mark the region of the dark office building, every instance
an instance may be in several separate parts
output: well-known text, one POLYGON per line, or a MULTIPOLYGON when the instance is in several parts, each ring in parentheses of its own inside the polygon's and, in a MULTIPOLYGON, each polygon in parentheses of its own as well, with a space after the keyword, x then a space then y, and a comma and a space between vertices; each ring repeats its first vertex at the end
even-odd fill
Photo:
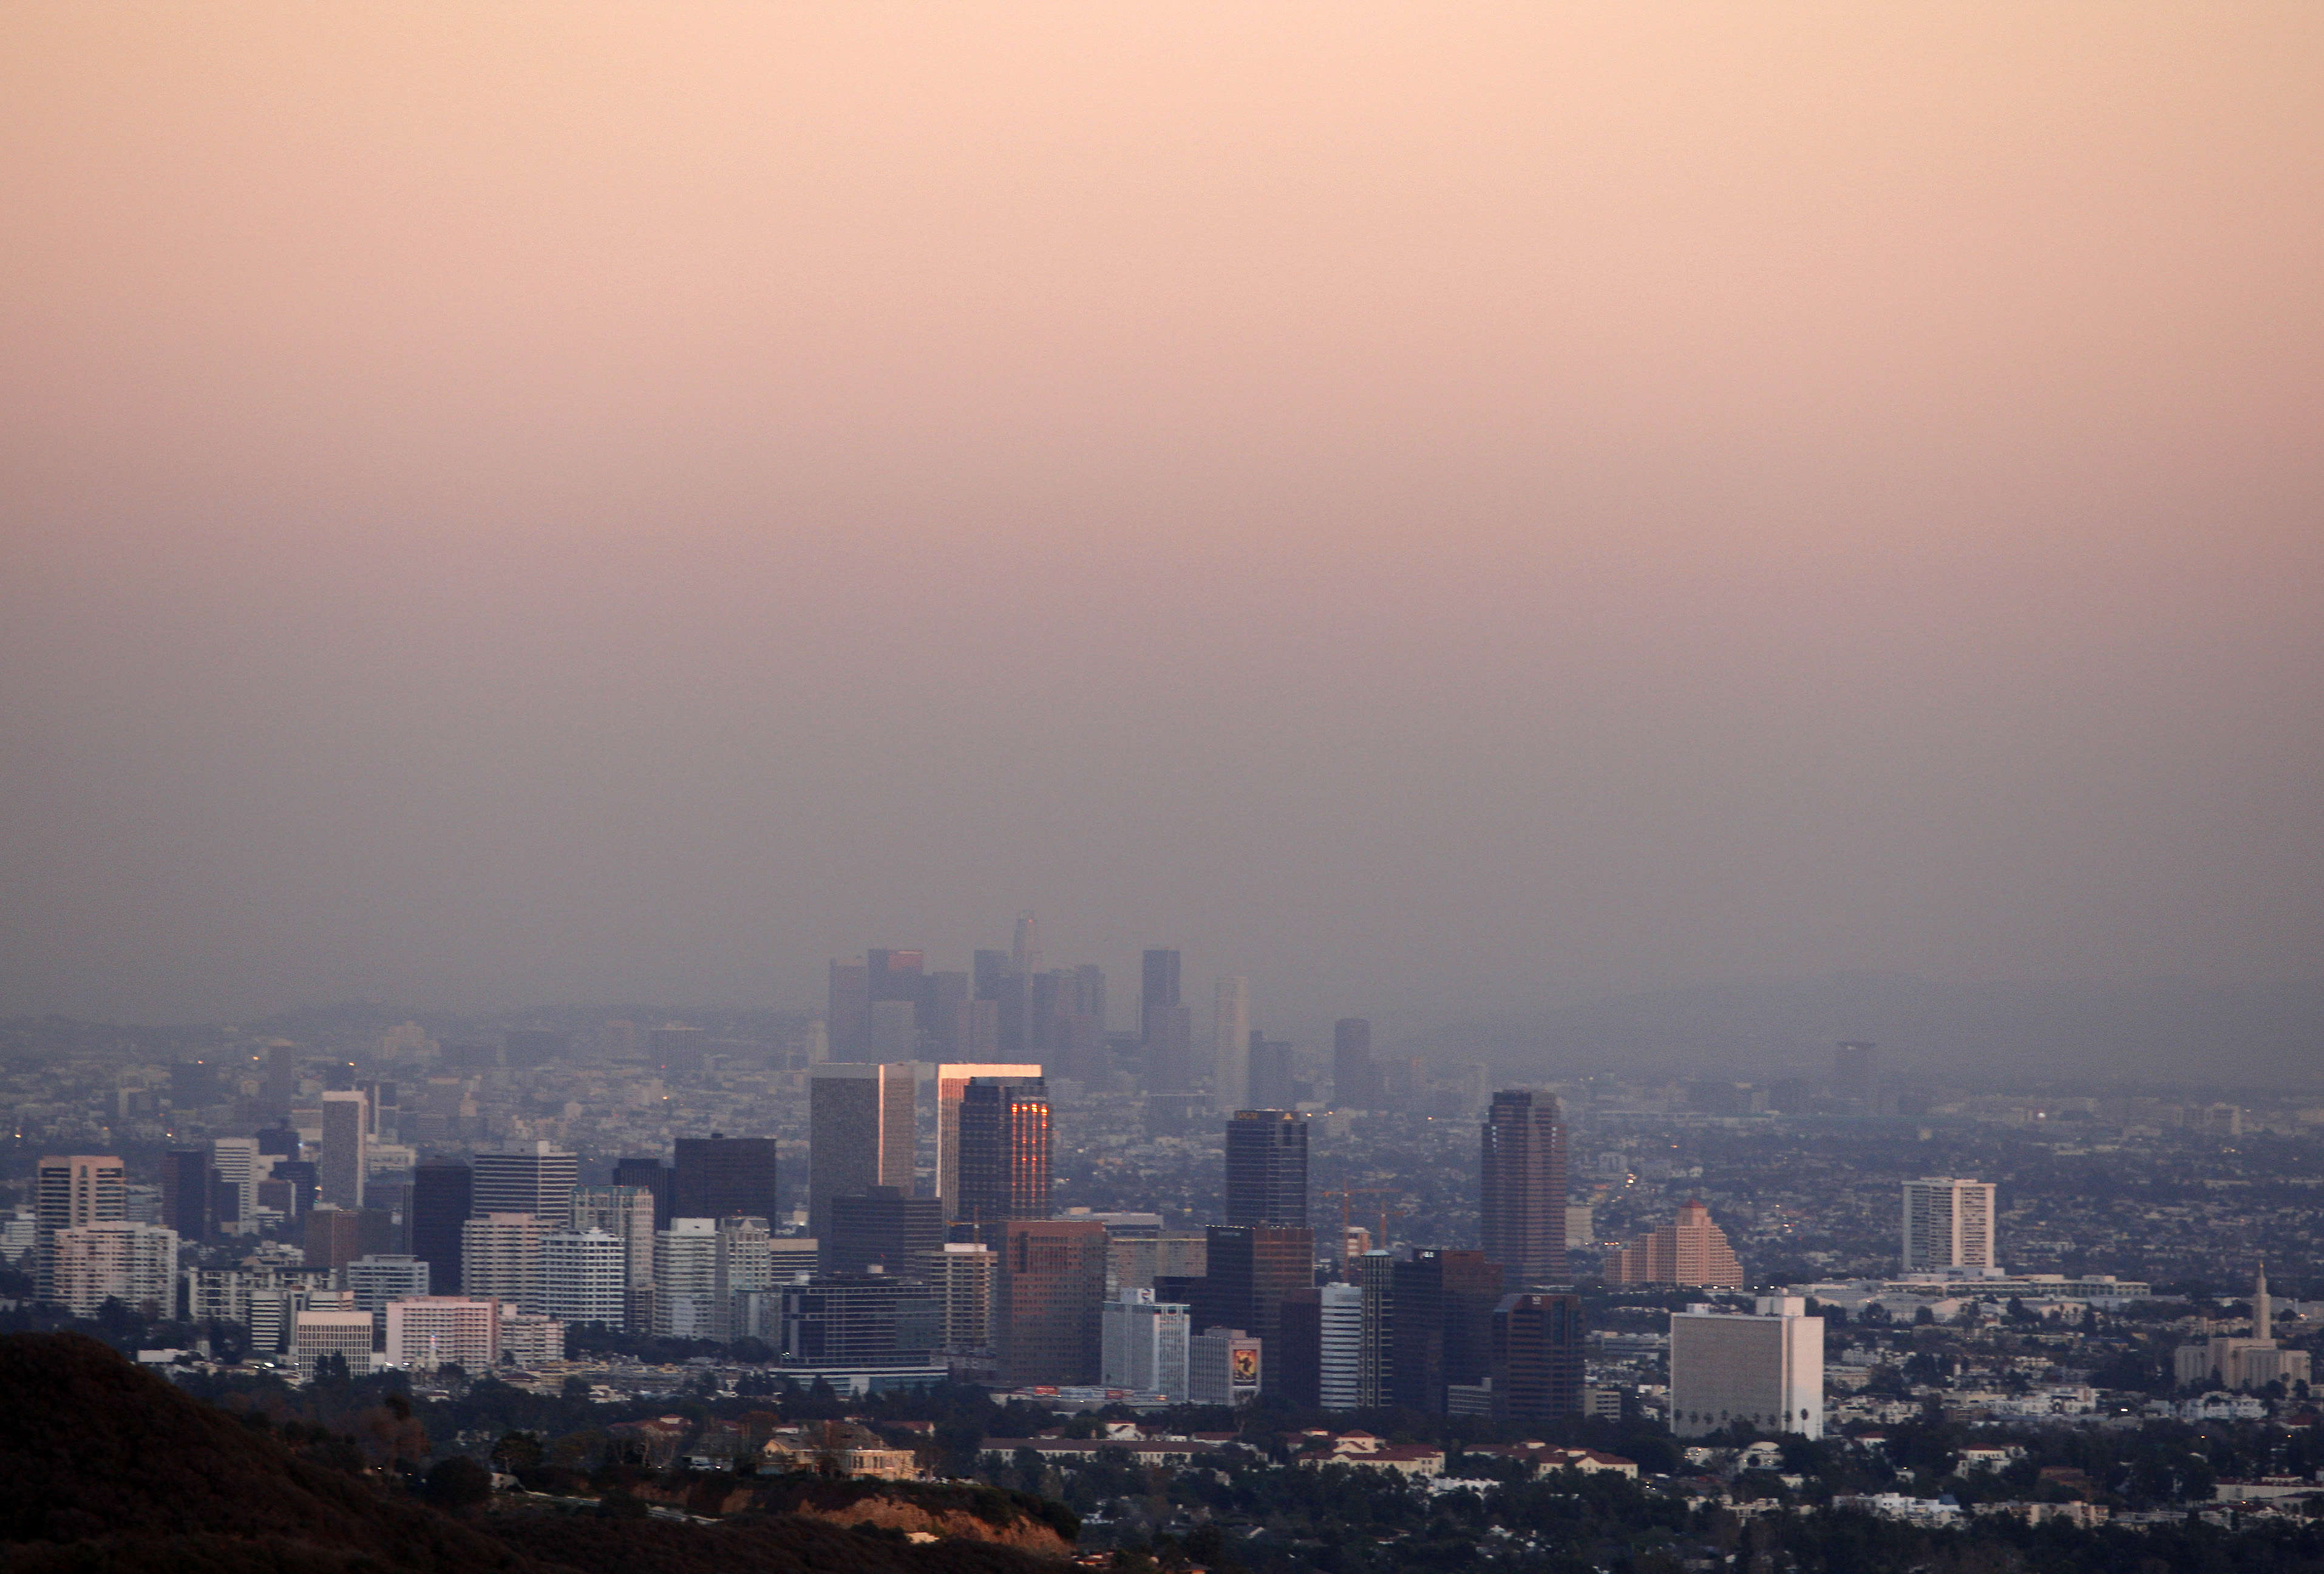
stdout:
POLYGON ((503 1034, 504 1062, 510 1069, 530 1069, 566 1060, 570 1051, 570 1034, 549 1030, 510 1030, 503 1034))
POLYGON ((1154 1007, 1144 1014, 1146 1032, 1143 1043, 1146 1090, 1151 1095, 1183 1096, 1193 1092, 1193 1014, 1190 1007, 1176 1005, 1154 1007))
POLYGON ((671 1171, 656 1158, 643 1156, 618 1158, 613 1168, 612 1184, 618 1187, 638 1187, 650 1191, 655 1198, 656 1231, 669 1230, 673 1216, 671 1171))
POLYGON ((1300 1227, 1308 1226, 1308 1125, 1303 1116, 1278 1109, 1238 1109, 1226 1126, 1225 1168, 1226 1220, 1230 1226, 1257 1225, 1300 1227))
POLYGON ((1010 970, 1010 957, 1008 951, 997 949, 976 949, 973 958, 973 998, 982 1001, 999 1001, 1001 986, 1010 970))
MULTIPOLYGON (((296 1096, 300 1060, 297 1046, 290 1044, 272 1044, 267 1050, 261 1097, 270 1116, 287 1115, 296 1096)), ((262 1147, 262 1153, 271 1151, 262 1147)))
POLYGON ((875 1186, 860 1194, 843 1194, 831 1199, 829 1230, 820 1244, 821 1267, 825 1273, 858 1273, 876 1267, 888 1273, 914 1278, 925 1277, 925 1255, 941 1250, 946 1235, 942 1199, 912 1197, 897 1186, 875 1186))
POLYGON ((977 1077, 964 1088, 959 1116, 959 1221, 971 1227, 975 1238, 998 1250, 1001 1241, 1001 1226, 1010 1219, 1044 1219, 1052 1213, 1050 1106, 1044 1079, 977 1077))
POLYGON ((1003 1226, 994 1330, 1003 1380, 1008 1385, 1088 1384, 1099 1377, 1101 1360, 1101 1310, 1105 1284, 1106 1230, 1101 1222, 1046 1219, 1010 1219, 1003 1226))
POLYGON ((1287 1292, 1279 1309, 1280 1339, 1277 1347, 1263 1353, 1263 1365, 1274 1366, 1281 1395, 1293 1405, 1305 1410, 1322 1407, 1323 1305, 1321 1289, 1313 1286, 1287 1292))
POLYGON ((787 1365, 829 1367, 924 1366, 943 1342, 942 1303, 926 1283, 883 1274, 819 1275, 804 1283, 780 1287, 783 1352, 787 1365))
POLYGON ((1586 1346, 1582 1306, 1578 1295, 1523 1292, 1504 1296, 1492 1314, 1491 1403, 1494 1419, 1523 1422, 1546 1421, 1581 1412, 1586 1346))
POLYGON ((1140 1004, 1142 1023, 1154 1009, 1164 1007, 1174 1007, 1181 1005, 1181 958, 1178 950, 1167 949, 1148 949, 1142 955, 1140 1004))
POLYGON ((318 1167, 314 1161, 282 1159, 274 1163, 272 1172, 272 1180, 289 1183, 291 1189, 296 1213, 303 1216, 315 1207, 319 1185, 318 1167))
POLYGON ((417 1164, 412 1171, 410 1224, 410 1255, 429 1263, 430 1292, 441 1295, 462 1293, 462 1225, 472 1216, 473 1172, 466 1164, 433 1160, 417 1164))
POLYGON ((1334 1026, 1333 1101, 1337 1108, 1371 1110, 1383 1108, 1385 1101, 1380 1072, 1371 1056, 1371 1024, 1368 1019, 1340 1019, 1334 1026))
POLYGON ((1480 1181, 1481 1238, 1484 1255, 1501 1265, 1509 1288, 1536 1287, 1563 1281, 1569 1273, 1564 1245, 1567 1173, 1565 1132, 1554 1097, 1527 1089, 1495 1092, 1481 1134, 1480 1181))
POLYGON ((263 1156, 295 1159, 299 1156, 301 1143, 298 1132, 290 1126, 276 1126, 263 1129, 256 1133, 257 1151, 263 1156))
POLYGON ((926 975, 922 991, 920 1016, 931 1038, 937 1060, 945 1061, 963 1060, 961 1040, 962 1009, 971 999, 970 975, 960 971, 938 971, 926 975))
POLYGON ((680 1138, 676 1143, 669 1192, 673 1217, 719 1218, 737 1215, 759 1216, 772 1225, 779 1222, 778 1141, 769 1137, 727 1137, 715 1132, 709 1139, 680 1138))
MULTIPOLYGON (((1211 1328, 1239 1328, 1263 1339, 1267 1349, 1277 1348, 1282 1335, 1281 1310, 1285 1299, 1294 1292, 1313 1287, 1314 1268, 1314 1232, 1305 1227, 1208 1226, 1206 1273, 1193 1302, 1192 1331, 1198 1333, 1211 1328)), ((1262 1386, 1273 1393, 1278 1382, 1262 1364, 1262 1386)))
POLYGON ((1502 1272, 1480 1251, 1421 1248, 1392 1266, 1391 1292, 1395 1301, 1390 1371, 1395 1404, 1441 1415, 1447 1412, 1447 1385, 1482 1384, 1491 1368, 1491 1333, 1496 1306, 1502 1298, 1502 1272))
POLYGON ((207 1150, 169 1150, 163 1156, 161 1171, 162 1224, 176 1232, 183 1244, 197 1244, 208 1240, 216 1232, 217 1178, 207 1150))
POLYGON ((181 1110, 208 1106, 219 1101, 220 1090, 215 1069, 208 1062, 198 1060, 173 1063, 171 1069, 171 1097, 173 1107, 181 1110))
POLYGON ((923 1004, 925 983, 925 953, 916 949, 875 949, 867 952, 867 997, 870 1002, 905 1002, 914 1005, 917 1021, 923 1004))

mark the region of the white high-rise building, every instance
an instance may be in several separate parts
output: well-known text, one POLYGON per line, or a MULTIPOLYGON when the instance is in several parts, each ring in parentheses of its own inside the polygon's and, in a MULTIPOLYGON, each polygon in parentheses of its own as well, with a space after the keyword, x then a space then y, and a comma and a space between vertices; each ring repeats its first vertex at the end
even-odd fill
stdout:
POLYGON ((308 1310, 296 1312, 290 1350, 303 1380, 312 1380, 323 1357, 336 1354, 345 1358, 349 1377, 367 1376, 373 1368, 374 1324, 373 1313, 354 1310, 308 1310))
POLYGON ((369 1123, 368 1098, 362 1091, 327 1091, 322 1094, 322 1140, 318 1178, 320 1202, 350 1209, 362 1208, 368 1171, 369 1123))
POLYGON ((1672 1428, 1678 1437, 1702 1436, 1744 1420, 1765 1432, 1790 1432, 1820 1439, 1823 1414, 1823 1319, 1805 1315, 1803 1297, 1758 1297, 1755 1315, 1690 1311, 1671 1316, 1669 1356, 1672 1428))
POLYGON ((222 1185, 235 1188, 236 1195, 235 1220, 247 1227, 254 1218, 258 1182, 263 1175, 256 1137, 227 1138, 214 1138, 210 1143, 211 1165, 222 1185))
POLYGON ((659 1337, 701 1339, 714 1338, 721 1320, 718 1310, 718 1234, 715 1220, 706 1218, 673 1218, 670 1228, 658 1234, 655 1257, 653 1331, 659 1337))
POLYGON ((462 1227, 461 1288, 466 1295, 494 1298, 525 1311, 539 1311, 541 1293, 541 1240, 556 1225, 531 1212, 497 1212, 465 1221, 462 1227))
POLYGON ((519 1149, 478 1153, 472 1156, 471 1213, 479 1218, 496 1213, 530 1213, 549 1221, 549 1227, 555 1228, 569 1220, 572 1192, 578 1181, 578 1155, 542 1140, 519 1149))
POLYGON ((345 1270, 346 1288, 354 1294, 356 1308, 367 1311, 381 1311, 391 1301, 429 1294, 429 1264, 423 1259, 403 1255, 366 1255, 349 1263, 345 1270))
POLYGON ((1190 1320, 1189 1308, 1182 1303, 1157 1302, 1151 1289, 1122 1290, 1102 1305, 1102 1380, 1106 1386, 1163 1393, 1173 1403, 1184 1403, 1187 1397, 1190 1320))
POLYGON ((1213 1106, 1223 1112, 1247 1107, 1250 1100, 1249 1047, 1250 1014, 1248 978, 1239 976, 1219 978, 1214 990, 1214 1059, 1213 1106))
POLYGON ((622 1241, 624 1248, 626 1308, 624 1327, 632 1332, 647 1332, 651 1327, 656 1199, 648 1187, 577 1187, 572 1193, 570 1225, 574 1230, 602 1230, 622 1241))
POLYGON ((1995 1185, 1969 1179, 1924 1178, 1903 1183, 1903 1269, 1905 1273, 1962 1270, 1985 1273, 2000 1267, 1995 1247, 1995 1185))
POLYGON ((601 1324, 611 1329, 621 1329, 625 1322, 628 1279, 627 1248, 622 1238, 602 1229, 553 1231, 540 1236, 540 1310, 568 1324, 601 1324))
POLYGON ((727 1341, 738 1337, 734 1319, 737 1296, 774 1288, 774 1265, 768 1221, 751 1216, 733 1216, 717 1221, 713 1330, 707 1337, 727 1341))
POLYGON ((464 1296, 427 1296, 391 1301, 385 1309, 385 1365, 410 1370, 431 1370, 449 1363, 473 1373, 487 1372, 499 1362, 502 1319, 497 1301, 464 1296))
POLYGON ((997 1255, 982 1243, 947 1243, 926 1255, 925 1275, 942 1309, 944 1349, 958 1354, 991 1348, 991 1317, 996 1284, 997 1255))
POLYGON ((167 1315, 174 1310, 179 1236, 168 1227, 115 1219, 58 1231, 53 1242, 53 1300, 69 1309, 77 1318, 93 1318, 109 1298, 132 1311, 150 1316, 167 1315))
POLYGON ((1326 1411, 1350 1411, 1359 1408, 1359 1388, 1364 1331, 1364 1291, 1358 1283, 1335 1282, 1321 1287, 1321 1347, 1320 1404, 1326 1411))

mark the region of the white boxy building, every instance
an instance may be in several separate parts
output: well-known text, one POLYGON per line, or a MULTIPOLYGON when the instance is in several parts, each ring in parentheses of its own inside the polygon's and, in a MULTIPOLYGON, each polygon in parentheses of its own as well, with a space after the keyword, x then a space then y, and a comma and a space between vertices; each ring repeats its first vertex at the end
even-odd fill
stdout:
POLYGON ((1671 1424, 1679 1437, 1702 1436, 1738 1421, 1748 1421, 1764 1432, 1785 1431, 1820 1439, 1823 1418, 1824 1323, 1821 1319, 1805 1315, 1803 1297, 1758 1297, 1755 1315, 1703 1310, 1672 1314, 1669 1346, 1671 1424))

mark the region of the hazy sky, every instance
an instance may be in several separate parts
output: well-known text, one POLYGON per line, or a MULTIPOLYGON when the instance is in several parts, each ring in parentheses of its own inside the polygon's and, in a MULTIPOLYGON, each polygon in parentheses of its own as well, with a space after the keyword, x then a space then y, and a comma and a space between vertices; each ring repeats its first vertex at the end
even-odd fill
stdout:
POLYGON ((809 1005, 829 956, 911 944, 954 967, 1037 908, 1055 960, 1106 962, 1125 1016, 1139 946, 1179 943, 1198 1005, 1217 972, 1248 972, 1261 1025, 1342 1014, 1516 1010, 1630 988, 1877 968, 1945 978, 2315 977, 2324 916, 2324 8, 2314 5, 45 5, 0 10, 0 1008, 168 1021, 369 995, 423 1007, 617 999, 809 1005))

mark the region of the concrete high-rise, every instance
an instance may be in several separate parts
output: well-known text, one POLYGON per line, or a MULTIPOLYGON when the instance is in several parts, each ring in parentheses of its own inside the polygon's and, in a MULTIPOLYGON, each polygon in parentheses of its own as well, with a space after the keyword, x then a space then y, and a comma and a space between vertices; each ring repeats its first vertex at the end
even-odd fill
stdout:
POLYGON ((51 1243, 51 1292, 46 1296, 84 1319, 97 1317, 108 1299, 134 1313, 149 1317, 167 1316, 174 1305, 179 1239, 175 1232, 166 1227, 113 1218, 58 1230, 51 1243))
POLYGON ((577 1187, 573 1193, 569 1227, 576 1231, 598 1230, 614 1236, 623 1246, 623 1327, 632 1332, 649 1332, 651 1328, 654 1245, 658 1229, 657 1198, 642 1186, 577 1187))
POLYGON ((1097 1380, 1101 1358, 1101 1306, 1104 1291, 1106 1236, 1103 1225, 1089 1221, 1013 1218, 1002 1225, 995 1330, 1003 1382, 1010 1385, 1090 1384, 1097 1380))
POLYGON ((1219 978, 1214 987, 1213 1058, 1213 1106, 1231 1111, 1250 1104, 1249 1046, 1250 1009, 1248 978, 1239 976, 1219 978))
POLYGON ((724 1318, 719 1307, 718 1241, 716 1220, 678 1217, 668 1229, 658 1233, 655 1255, 653 1332, 659 1337, 695 1339, 714 1338, 724 1318))
POLYGON ((126 1222, 127 1183, 124 1162, 116 1155, 42 1156, 37 1166, 35 1215, 35 1282, 38 1300, 56 1301, 55 1242, 59 1231, 107 1222, 126 1222))
MULTIPOLYGON (((1042 1079, 1042 1066, 1032 1062, 964 1062, 939 1063, 935 1069, 935 1091, 936 1102, 935 1179, 936 1198, 943 1203, 947 1219, 960 1218, 958 1202, 960 1185, 960 1116, 963 1098, 970 1082, 978 1078, 1030 1080, 1042 1079)), ((977 1002, 978 1006, 990 1006, 991 1002, 977 1002)))
POLYGON ((1224 1165, 1227 1224, 1305 1227, 1310 1223, 1308 1208, 1308 1124, 1303 1116, 1279 1109, 1241 1109, 1227 1123, 1224 1165))
POLYGON ((321 1202, 346 1208, 362 1208, 368 1166, 369 1112, 367 1097, 359 1091, 327 1091, 321 1095, 322 1134, 319 1177, 321 1202))
POLYGON ((1563 1281, 1569 1273, 1564 1245, 1567 1197, 1566 1134, 1554 1096, 1519 1088, 1494 1093, 1481 1132, 1480 1172, 1481 1244, 1486 1257, 1500 1265, 1509 1287, 1535 1287, 1563 1281))
POLYGON ((1364 1327, 1364 1290, 1359 1283, 1338 1282, 1319 1286, 1319 1405, 1325 1410, 1348 1411, 1358 1407, 1364 1327))
POLYGON ((1252 1107, 1290 1109, 1298 1101, 1291 1042, 1267 1039, 1255 1029, 1250 1037, 1249 1057, 1250 1097, 1252 1107))
POLYGON ((1990 1271, 1999 1267, 1995 1247, 1995 1185, 1969 1179, 1933 1177, 1905 1181, 1903 1190, 1903 1270, 1907 1273, 1953 1270, 1990 1271))
POLYGON ((257 1186, 262 1175, 260 1142, 257 1137, 214 1138, 210 1144, 210 1162, 220 1190, 216 1208, 218 1223, 253 1219, 257 1201, 257 1186))
POLYGON ((1759 1297, 1755 1316, 1723 1313, 1675 1313, 1671 1316, 1669 1357, 1672 1430, 1680 1437, 1700 1437, 1743 1421, 1762 1430, 1821 1438, 1823 1414, 1823 1319, 1804 1315, 1805 1302, 1801 1297, 1759 1297))
POLYGON ((1152 1290, 1122 1290, 1102 1304, 1102 1384, 1139 1393, 1159 1393, 1175 1403, 1186 1402, 1190 1331, 1188 1308, 1183 1303, 1156 1301, 1152 1290))
POLYGON ((1723 1231, 1711 1220, 1707 1206, 1692 1199, 1680 1208, 1673 1223, 1640 1237, 1616 1252, 1605 1277, 1617 1283, 1659 1283, 1711 1288, 1740 1288, 1744 1282, 1744 1273, 1723 1231))
POLYGON ((926 1256, 916 1276, 924 1280, 940 1305, 942 1319, 941 1346, 947 1351, 964 1353, 988 1350, 991 1346, 991 1316, 1000 1255, 981 1243, 947 1243, 926 1256))
POLYGON ((715 1131, 709 1138, 679 1138, 676 1141, 670 1188, 673 1216, 720 1218, 733 1215, 756 1216, 774 1222, 779 1217, 778 1141, 771 1137, 729 1137, 715 1131))
POLYGON ((820 1240, 828 1234, 831 1199, 843 1194, 861 1194, 872 1186, 893 1186, 909 1194, 915 1188, 917 1085, 910 1063, 832 1063, 813 1069, 810 1080, 809 1231, 820 1240))
POLYGON ((552 1219, 530 1211, 509 1211, 474 1216, 462 1226, 462 1273, 465 1293, 473 1297, 488 1297, 508 1302, 527 1312, 541 1311, 542 1237, 562 1227, 562 1219, 552 1219))
POLYGON ((1538 1423, 1582 1412, 1586 1341, 1582 1303, 1576 1295, 1525 1292, 1505 1295, 1492 1313, 1490 1375, 1491 1411, 1495 1420, 1538 1423))
POLYGON ((1007 1221, 1047 1218, 1051 1212, 1051 1112, 1046 1084, 1040 1078, 973 1078, 964 1090, 959 1113, 959 1199, 954 1218, 972 1227, 978 1238, 999 1248, 1007 1221))
POLYGON ((550 1222, 551 1228, 563 1224, 569 1216, 571 1192, 578 1181, 579 1155, 539 1140, 521 1148, 478 1153, 472 1156, 472 1217, 505 1213, 528 1213, 550 1222))
POLYGON ((1371 1053, 1371 1023, 1368 1019, 1351 1018, 1339 1020, 1334 1026, 1333 1103, 1339 1109, 1374 1110, 1382 1106, 1380 1075, 1371 1053))

